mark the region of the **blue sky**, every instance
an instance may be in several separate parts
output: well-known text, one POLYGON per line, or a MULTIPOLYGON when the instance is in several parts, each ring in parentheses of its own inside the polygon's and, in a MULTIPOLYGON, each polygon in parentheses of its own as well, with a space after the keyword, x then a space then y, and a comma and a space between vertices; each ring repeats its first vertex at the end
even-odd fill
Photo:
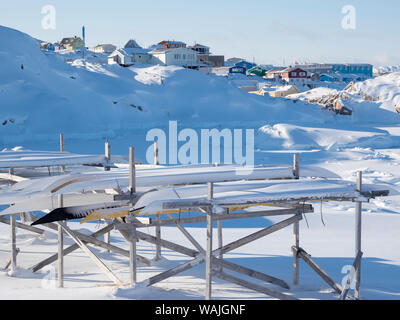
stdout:
POLYGON ((377 1, 373 0, 305 0, 301 1, 293 0, 280 1, 264 0, 204 0, 200 1, 184 0, 85 0, 12 0, 2 0, 0 4, 0 24, 23 31, 37 38, 48 41, 56 41, 66 36, 80 35, 82 25, 86 25, 86 42, 89 47, 101 43, 111 43, 122 47, 128 39, 133 38, 144 47, 168 39, 180 40, 190 44, 196 42, 210 46, 213 53, 223 54, 228 58, 233 56, 246 58, 257 63, 288 64, 295 62, 368 62, 377 65, 400 65, 400 21, 397 16, 400 11, 400 2, 396 0, 377 1), (44 30, 41 25, 42 17, 41 10, 43 6, 51 4, 56 8, 56 30, 44 30), (340 26, 343 18, 342 9, 343 5, 353 5, 356 9, 357 26, 355 30, 345 30, 340 26))

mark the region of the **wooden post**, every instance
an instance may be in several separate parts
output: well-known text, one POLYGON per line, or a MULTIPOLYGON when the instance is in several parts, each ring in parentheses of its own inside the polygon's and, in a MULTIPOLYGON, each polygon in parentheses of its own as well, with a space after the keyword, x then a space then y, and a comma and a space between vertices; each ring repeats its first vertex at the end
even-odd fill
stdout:
MULTIPOLYGON (((104 242, 108 244, 110 244, 110 232, 107 232, 104 236, 104 242)), ((110 223, 108 219, 105 219, 105 225, 106 227, 110 225, 110 223)), ((107 248, 107 252, 110 252, 109 248, 108 250, 107 248)))
POLYGON ((161 228, 160 224, 161 220, 160 218, 160 214, 157 214, 156 217, 156 224, 155 233, 157 241, 156 246, 156 251, 155 260, 157 261, 161 259, 161 246, 160 242, 161 238, 161 228))
POLYGON ((111 159, 111 151, 110 144, 108 140, 106 140, 105 145, 105 157, 106 163, 104 169, 106 171, 110 171, 110 166, 109 166, 111 159))
POLYGON ((299 179, 300 175, 299 159, 299 155, 297 152, 295 155, 294 153, 293 166, 293 171, 295 179, 299 179))
POLYGON ((154 165, 159 165, 159 150, 158 141, 155 141, 154 144, 154 165))
POLYGON ((10 216, 11 236, 11 273, 13 273, 16 271, 17 263, 16 258, 17 260, 17 256, 16 237, 16 218, 15 214, 14 214, 10 216))
MULTIPOLYGON (((58 288, 63 288, 63 279, 64 271, 63 269, 64 265, 64 261, 63 256, 64 258, 63 247, 63 230, 61 225, 58 225, 58 288)), ((58 198, 58 206, 59 208, 63 207, 63 195, 59 193, 58 198)))
POLYGON ((137 279, 136 252, 136 228, 133 222, 132 231, 132 232, 130 240, 130 256, 129 254, 130 260, 130 283, 133 287, 136 283, 137 279))
MULTIPOLYGON (((64 152, 65 150, 64 138, 64 134, 61 133, 60 136, 60 152, 64 152)), ((64 172, 65 172, 65 166, 61 166, 61 171, 64 172)))
POLYGON ((130 147, 129 150, 129 189, 131 194, 135 193, 136 192, 136 188, 135 169, 135 147, 130 147))
MULTIPOLYGON (((362 202, 358 201, 357 203, 356 201, 355 220, 355 255, 357 256, 360 254, 361 250, 361 245, 362 223, 362 202)), ((360 259, 359 265, 356 272, 355 298, 355 299, 359 299, 360 295, 361 270, 361 261, 360 259)), ((358 192, 362 192, 362 171, 358 171, 357 174, 357 190, 358 192)))
POLYGON ((299 245, 299 221, 296 221, 293 226, 294 244, 294 245, 297 250, 293 250, 293 281, 294 285, 298 285, 299 281, 299 261, 297 251, 298 253, 299 245))
MULTIPOLYGON (((206 301, 211 299, 212 284, 212 248, 213 226, 213 211, 210 207, 208 210, 207 208, 207 238, 206 261, 206 286, 205 297, 206 301)), ((213 183, 208 182, 208 200, 212 199, 213 195, 213 183)))

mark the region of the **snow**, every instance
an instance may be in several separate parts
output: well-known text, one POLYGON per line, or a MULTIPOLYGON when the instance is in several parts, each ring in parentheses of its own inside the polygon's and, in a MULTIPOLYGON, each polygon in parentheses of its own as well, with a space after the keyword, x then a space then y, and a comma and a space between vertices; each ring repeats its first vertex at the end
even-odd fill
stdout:
MULTIPOLYGON (((145 141, 146 132, 153 128, 167 129, 169 120, 177 120, 181 128, 253 128, 256 132, 256 164, 286 166, 292 162, 292 153, 300 153, 300 174, 304 178, 294 184, 274 182, 268 185, 253 187, 266 182, 217 183, 216 191, 220 190, 220 197, 256 196, 259 191, 279 195, 302 192, 291 187, 305 182, 341 194, 354 191, 355 171, 363 170, 363 182, 366 187, 383 188, 393 192, 389 197, 373 199, 363 204, 362 273, 361 299, 400 299, 400 253, 398 249, 400 221, 400 135, 399 116, 395 109, 399 107, 400 73, 393 67, 393 73, 358 83, 350 91, 331 83, 329 88, 315 88, 284 99, 251 95, 238 88, 238 84, 249 83, 259 79, 238 75, 227 78, 213 74, 209 75, 179 67, 138 65, 127 68, 96 63, 104 58, 82 60, 79 52, 41 52, 37 41, 28 35, 0 25, 0 150, 10 150, 17 145, 33 150, 58 150, 58 134, 64 132, 66 139, 66 149, 73 154, 98 155, 103 153, 105 139, 111 140, 113 158, 123 159, 130 145, 135 145, 138 158, 145 159, 146 148, 152 143, 145 141), (344 102, 354 111, 351 116, 337 115, 306 101, 344 92, 348 97, 344 102), (320 178, 305 180, 306 175, 320 178)), ((187 260, 185 256, 163 249, 163 259, 149 266, 138 264, 138 285, 134 288, 116 288, 80 249, 65 258, 65 289, 54 288, 55 264, 38 274, 29 271, 29 267, 57 252, 57 234, 50 230, 40 237, 18 228, 17 245, 21 250, 17 260, 19 268, 12 276, 5 270, 0 270, 0 299, 156 299, 202 299, 204 294, 205 267, 201 265, 149 288, 144 286, 145 279, 187 260)), ((313 203, 316 212, 307 214, 300 224, 300 244, 327 273, 340 284, 345 274, 342 268, 353 263, 354 255, 354 202, 322 202, 318 200, 313 203)), ((68 167, 74 173, 65 176, 55 175, 45 179, 24 181, 11 187, 0 184, 1 210, 7 209, 12 200, 19 200, 15 210, 28 208, 35 201, 38 209, 52 202, 51 190, 76 177, 85 180, 67 185, 64 190, 76 197, 76 192, 109 188, 127 188, 126 164, 108 173, 95 168, 68 167)), ((280 278, 292 284, 292 229, 286 228, 225 255, 228 260, 280 278)), ((301 299, 336 299, 337 295, 307 266, 300 262, 300 285, 292 287, 290 293, 301 299)), ((286 217, 269 217, 224 222, 224 244, 266 227, 286 217)), ((213 281, 213 297, 220 299, 266 299, 263 295, 218 280, 213 281)), ((128 258, 91 248, 126 283, 129 279, 128 258)), ((136 173, 144 191, 156 180, 168 179, 174 168, 143 167, 136 173)), ((9 226, 0 223, 0 268, 9 258, 9 226)), ((173 227, 162 227, 163 238, 190 247, 188 240, 173 227)), ((186 228, 205 247, 206 233, 203 224, 191 224, 186 228)), ((100 224, 69 222, 69 226, 86 234, 98 230, 100 224)), ((137 253, 149 259, 154 259, 154 246, 140 240, 137 253)), ((195 198, 205 194, 204 186, 180 187, 179 191, 195 198)), ((185 168, 173 179, 193 179, 193 170, 202 175, 202 169, 185 168)), ((116 230, 111 231, 112 243, 128 250, 128 245, 116 230)), ((109 196, 103 193, 93 195, 90 204, 109 196)), ((173 187, 165 194, 165 199, 172 199, 173 187)), ((17 169, 18 173, 33 174, 24 169, 17 169)), ((65 202, 82 200, 66 197, 65 202)), ((72 245, 71 239, 65 238, 66 245, 72 245)), ((155 230, 142 230, 151 233, 155 230)))

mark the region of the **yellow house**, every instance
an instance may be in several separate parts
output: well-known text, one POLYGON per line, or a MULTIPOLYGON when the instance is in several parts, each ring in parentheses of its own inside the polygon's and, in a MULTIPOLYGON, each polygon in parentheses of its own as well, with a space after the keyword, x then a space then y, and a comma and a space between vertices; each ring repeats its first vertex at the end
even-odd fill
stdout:
POLYGON ((65 49, 70 50, 74 50, 79 49, 84 47, 85 45, 84 41, 79 37, 78 37, 74 36, 76 37, 67 38, 63 38, 61 42, 60 41, 60 46, 63 46, 65 49))

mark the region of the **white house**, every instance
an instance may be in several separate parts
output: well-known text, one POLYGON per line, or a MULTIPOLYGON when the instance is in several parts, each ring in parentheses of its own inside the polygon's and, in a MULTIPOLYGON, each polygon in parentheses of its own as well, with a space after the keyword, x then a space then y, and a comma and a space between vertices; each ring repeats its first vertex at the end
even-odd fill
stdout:
POLYGON ((141 48, 121 48, 116 50, 110 55, 108 57, 108 64, 118 64, 122 66, 130 66, 134 64, 149 64, 151 59, 148 50, 141 48))
POLYGON ((100 44, 92 48, 92 51, 98 53, 110 53, 114 52, 117 48, 117 47, 111 44, 100 44))
POLYGON ((165 48, 161 49, 155 49, 149 52, 152 56, 151 61, 152 64, 169 65, 175 65, 187 67, 192 68, 198 67, 198 53, 193 50, 185 48, 165 48))

